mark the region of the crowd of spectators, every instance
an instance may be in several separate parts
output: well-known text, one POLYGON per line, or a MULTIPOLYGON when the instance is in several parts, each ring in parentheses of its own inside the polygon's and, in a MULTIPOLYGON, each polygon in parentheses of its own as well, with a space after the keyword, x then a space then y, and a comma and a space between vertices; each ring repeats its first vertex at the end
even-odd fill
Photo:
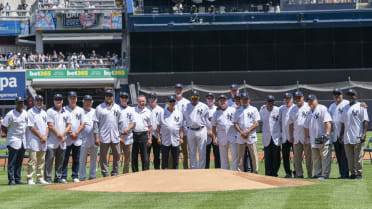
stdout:
POLYGON ((0 54, 0 70, 6 70, 39 69, 68 69, 91 68, 116 68, 121 67, 122 64, 119 56, 117 53, 108 51, 105 55, 101 55, 97 54, 95 50, 88 54, 73 52, 66 53, 54 51, 51 53, 40 54, 28 53, 14 53, 0 54))
MULTIPOLYGON (((110 3, 110 1, 100 2, 96 1, 92 1, 90 2, 89 0, 85 1, 80 1, 62 0, 39 0, 39 8, 45 9, 49 9, 68 8, 97 8, 101 7, 110 3)), ((112 0, 112 7, 121 7, 122 5, 122 1, 112 0)))
MULTIPOLYGON (((10 11, 13 11, 9 2, 5 3, 5 6, 1 1, 0 6, 0 15, 3 15, 5 12, 5 16, 10 16, 10 11)), ((17 8, 15 9, 18 16, 26 16, 26 12, 21 12, 28 10, 28 4, 24 3, 18 4, 17 8)))

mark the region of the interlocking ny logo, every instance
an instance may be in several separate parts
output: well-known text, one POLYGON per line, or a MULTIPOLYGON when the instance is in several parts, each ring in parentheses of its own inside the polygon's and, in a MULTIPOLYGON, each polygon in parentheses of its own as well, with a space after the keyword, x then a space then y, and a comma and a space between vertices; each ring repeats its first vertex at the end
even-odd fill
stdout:
POLYGON ((127 113, 127 119, 131 119, 132 118, 132 114, 131 113, 127 113))
POLYGON ((305 118, 306 118, 306 117, 308 113, 308 112, 303 111, 302 113, 302 117, 305 118))
POLYGON ((341 108, 339 108, 338 111, 341 115, 343 113, 343 109, 341 108))
POLYGON ((177 123, 179 122, 180 118, 180 117, 175 116, 174 119, 177 123))
POLYGON ((68 116, 63 116, 64 123, 67 123, 68 121, 68 116))
POLYGON ((44 116, 42 118, 45 124, 47 122, 47 118, 48 117, 44 116))
POLYGON ((279 115, 273 115, 272 118, 273 120, 278 121, 279 119, 279 115))
POLYGON ((247 115, 248 118, 253 119, 254 118, 254 114, 252 112, 248 112, 247 115))
POLYGON ((320 113, 315 113, 314 115, 314 119, 318 119, 320 117, 320 113))
POLYGON ((233 119, 233 113, 228 113, 230 114, 226 114, 228 115, 226 116, 228 120, 232 121, 233 119))
POLYGON ((202 109, 198 109, 197 112, 199 115, 202 115, 203 111, 202 109))
POLYGON ((357 110, 352 110, 352 115, 355 117, 357 117, 359 113, 359 111, 357 110))
POLYGON ((77 120, 81 120, 81 114, 77 114, 75 115, 77 120))

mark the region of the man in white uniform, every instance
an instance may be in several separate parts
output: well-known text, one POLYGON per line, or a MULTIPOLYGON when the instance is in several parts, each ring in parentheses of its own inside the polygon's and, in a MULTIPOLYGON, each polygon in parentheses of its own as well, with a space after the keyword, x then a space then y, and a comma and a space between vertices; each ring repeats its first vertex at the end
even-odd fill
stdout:
MULTIPOLYGON (((221 167, 219 150, 219 146, 211 142, 213 141, 212 139, 213 135, 212 130, 212 125, 210 121, 208 119, 207 131, 208 139, 207 137, 206 156, 206 169, 209 169, 210 165, 210 154, 212 147, 213 149, 214 160, 215 164, 214 163, 215 168, 219 168, 221 167)), ((206 102, 209 109, 209 115, 212 117, 215 112, 217 108, 214 103, 215 103, 215 97, 213 93, 208 93, 206 97, 206 102)))
POLYGON ((158 143, 162 145, 162 169, 168 169, 168 162, 169 154, 171 151, 173 157, 172 164, 173 162, 172 169, 178 169, 179 145, 183 143, 183 116, 181 112, 175 108, 176 99, 173 95, 168 98, 168 104, 164 111, 160 113, 159 118, 159 122, 157 126, 157 133, 158 143))
POLYGON ((64 183, 62 180, 62 168, 65 154, 66 146, 66 139, 71 127, 71 118, 69 113, 62 107, 63 103, 63 96, 60 94, 56 94, 54 97, 54 107, 47 109, 47 119, 49 131, 47 142, 47 150, 45 159, 45 170, 44 175, 47 182, 51 183, 52 179, 52 173, 53 163, 55 160, 55 172, 54 183, 64 183))
POLYGON ((94 124, 93 119, 95 114, 95 110, 96 109, 92 108, 93 103, 92 95, 85 95, 83 98, 84 120, 85 124, 84 128, 81 133, 81 137, 82 143, 80 153, 79 167, 79 171, 80 181, 86 181, 86 164, 88 155, 89 153, 90 160, 89 175, 88 179, 96 179, 97 165, 98 147, 95 143, 93 124, 94 124))
POLYGON ((8 185, 25 184, 21 180, 21 176, 22 164, 24 156, 25 150, 26 141, 25 137, 27 124, 27 111, 23 110, 24 104, 24 99, 21 97, 17 97, 15 101, 16 105, 16 108, 8 112, 4 118, 1 125, 3 131, 6 135, 6 145, 8 149, 8 185))
POLYGON ((236 142, 236 131, 234 127, 233 120, 236 108, 228 106, 227 97, 226 95, 220 95, 218 99, 219 107, 213 115, 212 119, 212 123, 213 143, 219 146, 221 164, 221 168, 228 170, 230 169, 229 154, 229 148, 230 148, 232 163, 232 170, 237 171, 238 169, 238 145, 236 142))
POLYGON ((292 172, 290 164, 290 152, 293 145, 290 141, 289 128, 289 114, 292 108, 294 107, 293 102, 293 95, 290 93, 285 93, 284 96, 284 105, 280 106, 280 112, 282 123, 281 121, 282 129, 282 153, 284 168, 286 174, 285 178, 291 178, 292 176, 292 172))
POLYGON ((68 136, 66 142, 66 149, 63 166, 62 171, 63 169, 62 180, 64 182, 66 182, 68 173, 68 165, 71 152, 72 152, 72 175, 71 175, 73 182, 79 182, 78 173, 79 175, 79 170, 80 150, 82 142, 80 133, 84 129, 85 123, 83 118, 85 114, 83 109, 76 105, 77 101, 77 93, 74 91, 70 91, 68 94, 68 101, 69 105, 64 107, 65 111, 70 112, 71 122, 71 128, 68 136))
POLYGON ((267 103, 265 107, 260 110, 260 117, 263 124, 262 129, 262 143, 264 147, 265 169, 265 175, 277 177, 281 159, 280 154, 281 130, 281 120, 279 111, 279 107, 274 106, 275 101, 275 97, 269 94, 266 99, 267 103))
POLYGON ((231 87, 230 94, 231 92, 231 97, 228 101, 228 105, 230 108, 230 106, 234 107, 238 107, 238 105, 236 103, 235 99, 238 98, 240 101, 240 97, 238 85, 234 84, 232 84, 231 87), (236 97, 237 95, 238 97, 236 97))
POLYGON ((189 103, 183 113, 184 120, 186 120, 186 124, 188 128, 188 132, 187 134, 189 153, 190 161, 190 165, 191 169, 205 169, 206 148, 207 138, 207 127, 208 121, 210 117, 209 114, 209 110, 208 106, 203 103, 199 101, 200 96, 199 92, 194 90, 191 95, 191 103, 189 103), (197 150, 199 154, 199 167, 197 161, 197 150))
POLYGON ((44 179, 44 175, 43 171, 45 164, 45 153, 47 149, 46 143, 48 138, 49 132, 47 121, 47 116, 46 112, 42 109, 43 103, 43 96, 37 94, 34 99, 34 107, 28 110, 28 122, 27 127, 28 125, 27 137, 26 142, 27 140, 26 147, 29 152, 29 158, 27 170, 27 183, 32 185, 34 183, 33 179, 33 175, 35 170, 35 162, 36 166, 37 184, 49 184, 44 179))
POLYGON ((133 134, 132 129, 133 129, 135 125, 134 119, 135 111, 134 113, 134 108, 129 106, 128 104, 129 98, 129 94, 126 92, 120 92, 120 103, 121 111, 120 132, 121 136, 120 134, 121 149, 123 152, 124 158, 124 162, 123 173, 129 173, 129 171, 131 160, 132 150, 133 138, 133 134))
POLYGON ((304 178, 303 170, 302 165, 303 158, 303 154, 305 155, 307 172, 307 177, 310 178, 312 177, 312 170, 313 165, 312 162, 311 149, 311 145, 308 139, 306 144, 304 139, 305 139, 304 127, 306 120, 306 118, 310 111, 310 107, 308 105, 304 100, 304 94, 300 91, 295 91, 294 97, 296 104, 291 110, 289 114, 289 128, 290 142, 293 143, 294 157, 293 156, 296 178, 304 178))
POLYGON ((142 155, 141 156, 142 166, 142 170, 144 171, 149 169, 149 161, 147 153, 147 148, 151 145, 152 141, 152 135, 151 112, 146 106, 146 96, 140 95, 137 99, 138 104, 135 108, 135 125, 133 129, 133 137, 132 160, 132 172, 138 172, 138 154, 142 155))
POLYGON ((150 158, 151 148, 153 148, 153 156, 154 168, 156 169, 160 169, 160 144, 156 143, 158 142, 156 130, 158 123, 158 119, 160 114, 164 111, 162 107, 160 107, 157 103, 158 97, 157 99, 157 95, 154 91, 148 95, 149 104, 147 107, 151 112, 151 124, 153 128, 152 129, 153 133, 152 134, 152 141, 151 145, 147 148, 147 153, 149 161, 150 163, 150 158))
POLYGON ((100 160, 101 172, 104 178, 108 176, 108 163, 107 155, 110 147, 112 152, 113 158, 113 168, 110 176, 114 176, 119 174, 120 160, 120 140, 119 125, 121 117, 120 111, 120 106, 114 103, 114 99, 113 90, 109 89, 105 91, 105 101, 98 106, 97 106, 93 120, 94 122, 94 128, 95 144, 100 146, 100 160))
POLYGON ((256 129, 259 124, 260 116, 258 111, 256 107, 254 107, 249 104, 250 100, 248 94, 242 92, 241 99, 242 107, 235 112, 234 119, 234 126, 238 133, 237 139, 238 147, 238 167, 239 171, 243 171, 244 167, 243 165, 244 159, 245 148, 248 147, 251 159, 252 159, 252 173, 258 173, 258 165, 257 142, 257 138, 256 129))
POLYGON ((306 145, 309 135, 312 149, 312 157, 314 168, 314 178, 323 179, 327 179, 330 173, 330 169, 329 167, 332 155, 330 134, 331 128, 331 123, 332 119, 327 109, 324 105, 318 104, 317 96, 310 94, 307 99, 311 110, 307 116, 305 124, 305 138, 304 142, 306 145))
POLYGON ((357 101, 357 93, 355 89, 350 89, 347 91, 347 95, 349 102, 343 109, 342 122, 341 131, 339 140, 343 142, 344 144, 346 155, 348 162, 348 166, 350 170, 352 179, 362 179, 363 159, 363 148, 365 143, 368 124, 369 119, 367 109, 361 105, 361 103, 357 101))
POLYGON ((338 139, 340 136, 343 110, 346 105, 349 104, 349 101, 343 99, 343 94, 341 89, 337 88, 336 87, 333 91, 333 97, 335 101, 335 102, 330 105, 328 109, 329 112, 332 118, 331 140, 332 139, 339 168, 340 178, 343 179, 348 179, 349 177, 349 171, 348 164, 344 147, 344 145, 340 143, 338 139))

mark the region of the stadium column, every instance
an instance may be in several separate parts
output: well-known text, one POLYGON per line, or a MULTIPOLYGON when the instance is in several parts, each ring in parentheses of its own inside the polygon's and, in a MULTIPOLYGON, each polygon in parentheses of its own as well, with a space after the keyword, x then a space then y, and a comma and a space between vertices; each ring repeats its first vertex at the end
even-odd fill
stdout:
POLYGON ((35 35, 36 45, 36 53, 38 53, 42 54, 43 52, 43 46, 42 35, 41 31, 36 31, 36 37, 35 35))

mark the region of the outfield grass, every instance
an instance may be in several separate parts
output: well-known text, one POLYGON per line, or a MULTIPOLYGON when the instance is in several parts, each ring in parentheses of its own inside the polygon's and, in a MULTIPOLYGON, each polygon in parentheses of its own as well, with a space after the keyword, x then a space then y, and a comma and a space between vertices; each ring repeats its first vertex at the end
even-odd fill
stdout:
MULTIPOLYGON (((205 208, 209 209, 220 208, 225 208, 229 209, 238 208, 244 208, 277 209, 285 208, 302 209, 320 209, 335 208, 340 209, 363 208, 372 208, 372 164, 368 161, 364 161, 364 178, 362 181, 356 180, 343 180, 333 179, 338 177, 338 168, 335 161, 332 165, 330 180, 314 180, 317 184, 308 186, 281 188, 261 190, 217 192, 194 193, 117 193, 64 191, 45 189, 39 185, 7 186, 7 178, 6 171, 0 170, 0 208, 100 208, 135 208, 142 209, 151 208, 170 209, 193 208, 205 208)), ((262 162, 258 173, 263 174, 265 169, 262 162)), ((284 176, 283 166, 278 175, 284 176)), ((26 170, 22 172, 25 179, 26 170)), ((100 171, 97 176, 101 177, 100 171)))

